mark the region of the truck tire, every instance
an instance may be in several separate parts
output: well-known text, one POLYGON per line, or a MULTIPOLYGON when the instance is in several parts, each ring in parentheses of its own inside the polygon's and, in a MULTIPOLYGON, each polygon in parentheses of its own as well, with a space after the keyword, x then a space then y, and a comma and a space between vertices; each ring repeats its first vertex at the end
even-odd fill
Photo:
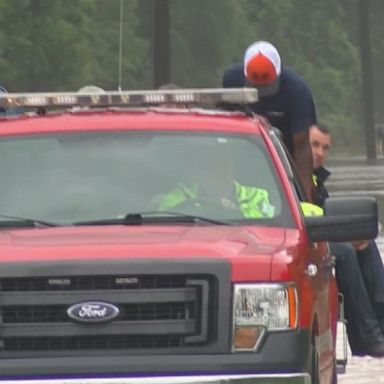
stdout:
POLYGON ((311 358, 311 371, 310 369, 311 377, 311 383, 314 384, 320 384, 319 365, 319 357, 316 349, 315 342, 315 335, 313 335, 310 348, 311 358))
POLYGON ((332 384, 337 384, 338 381, 337 376, 337 367, 336 358, 334 358, 333 367, 332 384))

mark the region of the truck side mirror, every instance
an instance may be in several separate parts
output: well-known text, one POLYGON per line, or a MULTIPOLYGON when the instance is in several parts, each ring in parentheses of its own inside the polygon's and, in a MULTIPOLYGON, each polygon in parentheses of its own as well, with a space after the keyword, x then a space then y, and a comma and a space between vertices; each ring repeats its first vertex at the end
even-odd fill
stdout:
POLYGON ((365 197, 357 196, 355 197, 330 197, 325 200, 323 216, 311 216, 304 219, 307 226, 308 234, 311 241, 347 242, 372 239, 376 238, 378 234, 378 210, 376 198, 371 197, 365 197))

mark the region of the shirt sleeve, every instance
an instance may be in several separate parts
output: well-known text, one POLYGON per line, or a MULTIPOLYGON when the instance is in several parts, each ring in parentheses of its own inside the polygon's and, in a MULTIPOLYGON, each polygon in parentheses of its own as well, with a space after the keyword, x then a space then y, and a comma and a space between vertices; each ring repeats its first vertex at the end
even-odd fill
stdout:
POLYGON ((222 80, 222 84, 223 88, 231 88, 244 87, 245 83, 245 81, 244 68, 242 64, 235 64, 229 68, 224 72, 222 80))
POLYGON ((295 87, 291 93, 290 98, 290 108, 289 112, 290 126, 292 134, 296 134, 308 131, 310 126, 317 123, 316 111, 314 101, 310 90, 307 85, 303 82, 295 87))

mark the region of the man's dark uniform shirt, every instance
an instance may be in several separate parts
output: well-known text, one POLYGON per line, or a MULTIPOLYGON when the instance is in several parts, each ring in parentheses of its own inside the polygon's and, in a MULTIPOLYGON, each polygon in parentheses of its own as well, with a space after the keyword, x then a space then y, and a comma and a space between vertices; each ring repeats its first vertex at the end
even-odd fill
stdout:
POLYGON ((325 167, 321 166, 321 167, 314 169, 313 173, 314 175, 314 181, 316 188, 317 194, 315 203, 323 208, 325 199, 329 197, 328 191, 327 190, 325 186, 325 182, 331 174, 325 167))
MULTIPOLYGON (((316 124, 316 112, 311 92, 305 81, 293 71, 289 68, 283 67, 279 80, 279 88, 276 94, 262 98, 256 103, 250 105, 253 112, 261 115, 267 118, 272 125, 280 130, 283 134, 284 142, 292 156, 294 156, 293 143, 293 135, 299 133, 307 131, 311 125, 316 124)), ((245 77, 243 64, 236 64, 228 69, 224 74, 223 79, 223 87, 230 88, 249 86, 245 77)))

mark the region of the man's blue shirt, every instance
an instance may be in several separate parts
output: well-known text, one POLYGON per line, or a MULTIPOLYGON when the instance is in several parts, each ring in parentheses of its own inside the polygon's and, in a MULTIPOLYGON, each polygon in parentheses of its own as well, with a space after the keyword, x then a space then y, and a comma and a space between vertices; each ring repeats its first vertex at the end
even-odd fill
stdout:
MULTIPOLYGON (((308 131, 310 126, 316 123, 316 110, 311 92, 305 81, 291 69, 284 67, 281 71, 279 89, 275 95, 263 98, 258 102, 250 105, 252 111, 267 118, 273 126, 279 129, 283 134, 285 144, 292 155, 294 154, 293 147, 293 135, 302 132, 308 131)), ((244 69, 243 64, 235 64, 224 73, 223 80, 223 87, 227 88, 248 86, 244 73, 244 69)))

